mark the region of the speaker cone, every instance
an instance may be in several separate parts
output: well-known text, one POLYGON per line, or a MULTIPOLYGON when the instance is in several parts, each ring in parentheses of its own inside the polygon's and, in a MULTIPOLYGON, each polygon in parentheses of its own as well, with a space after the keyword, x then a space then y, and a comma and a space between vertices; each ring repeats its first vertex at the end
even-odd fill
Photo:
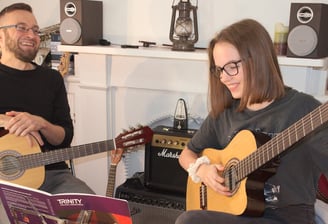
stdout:
POLYGON ((81 36, 82 29, 81 31, 81 26, 78 21, 72 18, 67 18, 63 20, 60 25, 60 33, 62 40, 66 42, 68 44, 74 44, 80 40, 81 36))
POLYGON ((288 46, 290 51, 294 54, 298 56, 305 56, 310 54, 316 49, 318 42, 318 38, 317 34, 313 28, 309 26, 305 25, 299 25, 290 31, 287 41, 288 46))

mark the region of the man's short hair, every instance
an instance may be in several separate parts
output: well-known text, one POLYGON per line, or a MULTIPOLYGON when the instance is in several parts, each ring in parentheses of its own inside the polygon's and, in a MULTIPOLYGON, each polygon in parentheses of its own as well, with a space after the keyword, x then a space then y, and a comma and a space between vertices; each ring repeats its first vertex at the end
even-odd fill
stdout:
POLYGON ((32 10, 31 6, 25 3, 15 3, 13 4, 8 6, 3 9, 0 13, 0 17, 1 17, 7 13, 18 10, 22 10, 31 12, 32 14, 32 10))

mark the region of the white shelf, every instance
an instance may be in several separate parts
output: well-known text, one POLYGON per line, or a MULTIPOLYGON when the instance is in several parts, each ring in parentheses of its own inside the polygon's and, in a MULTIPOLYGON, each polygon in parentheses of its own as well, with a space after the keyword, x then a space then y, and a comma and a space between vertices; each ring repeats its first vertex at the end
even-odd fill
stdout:
POLYGON ((299 58, 294 58, 283 56, 278 56, 278 61, 280 65, 285 66, 290 66, 307 67, 311 67, 315 69, 327 70, 328 68, 328 57, 320 59, 299 58))
POLYGON ((91 54, 103 54, 110 55, 127 56, 144 57, 173 59, 196 60, 207 61, 207 55, 206 50, 198 50, 191 52, 173 51, 168 47, 152 47, 126 48, 122 48, 119 46, 81 46, 63 45, 59 45, 57 50, 65 52, 66 51, 71 52, 91 54))
MULTIPOLYGON (((157 58, 172 59, 195 60, 206 61, 208 56, 206 50, 197 50, 192 52, 172 51, 170 47, 148 47, 150 48, 142 47, 137 48, 139 49, 131 48, 122 48, 118 46, 101 46, 97 45, 93 46, 86 46, 64 45, 59 45, 57 50, 65 52, 66 51, 71 52, 91 54, 101 54, 112 55, 125 56, 146 57, 157 58)), ((279 56, 278 59, 279 64, 283 66, 289 66, 310 67, 315 69, 319 69, 324 70, 328 69, 328 57, 321 59, 298 58, 294 58, 283 56, 279 56)))

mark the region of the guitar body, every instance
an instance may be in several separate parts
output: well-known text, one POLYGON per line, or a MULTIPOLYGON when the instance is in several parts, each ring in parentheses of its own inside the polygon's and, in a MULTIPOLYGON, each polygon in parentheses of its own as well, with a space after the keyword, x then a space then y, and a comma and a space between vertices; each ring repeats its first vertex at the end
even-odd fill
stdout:
POLYGON ((31 138, 33 142, 33 147, 31 147, 29 142, 28 137, 17 136, 10 134, 6 134, 0 137, 0 179, 3 180, 33 188, 39 188, 44 180, 45 171, 44 167, 38 167, 27 169, 22 168, 21 164, 19 160, 19 156, 31 154, 36 153, 40 153, 41 150, 37 142, 34 138, 31 138))
MULTIPOLYGON (((210 188, 208 188, 200 183, 197 184, 192 181, 190 177, 188 178, 187 189, 187 210, 200 210, 200 209, 216 211, 238 215, 260 216, 264 209, 264 196, 263 189, 265 180, 274 174, 274 171, 270 168, 265 169, 259 169, 247 177, 236 183, 230 188, 233 193, 231 197, 224 196, 215 192, 210 188), (201 190, 203 186, 207 190, 201 190)), ((207 156, 210 159, 211 163, 224 165, 226 170, 229 168, 233 168, 234 166, 253 152, 257 150, 257 145, 268 140, 268 137, 264 138, 256 138, 252 132, 247 130, 243 130, 237 134, 227 147, 223 150, 218 150, 210 148, 204 150, 202 154, 207 156)), ((222 176, 225 176, 224 171, 222 176)))

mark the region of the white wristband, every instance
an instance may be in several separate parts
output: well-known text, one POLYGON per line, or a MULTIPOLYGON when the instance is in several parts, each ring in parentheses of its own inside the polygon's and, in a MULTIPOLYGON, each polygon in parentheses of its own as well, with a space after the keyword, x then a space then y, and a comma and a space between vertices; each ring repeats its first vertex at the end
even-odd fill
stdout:
POLYGON ((196 173, 200 165, 205 164, 210 164, 210 161, 208 157, 206 156, 202 156, 197 159, 195 163, 192 163, 190 164, 188 169, 187 170, 189 175, 193 182, 198 183, 201 181, 200 177, 196 175, 196 173))

